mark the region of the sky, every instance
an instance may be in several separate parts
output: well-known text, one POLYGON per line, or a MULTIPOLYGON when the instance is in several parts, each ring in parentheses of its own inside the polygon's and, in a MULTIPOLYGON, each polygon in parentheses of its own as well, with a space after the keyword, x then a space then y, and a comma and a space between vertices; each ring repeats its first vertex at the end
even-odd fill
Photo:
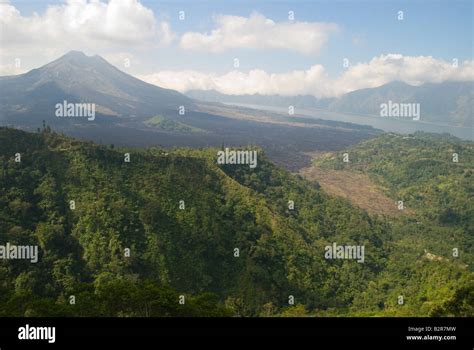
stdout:
POLYGON ((0 0, 0 75, 20 74, 41 66, 72 50, 79 50, 91 55, 99 54, 122 70, 150 83, 184 92, 192 89, 213 90, 229 94, 278 94, 287 95, 308 94, 317 97, 331 97, 362 88, 374 87, 398 80, 414 85, 430 82, 436 83, 448 80, 474 81, 473 40, 473 1, 446 0, 442 1, 353 1, 314 1, 288 0, 268 1, 128 0, 9 1, 0 0))

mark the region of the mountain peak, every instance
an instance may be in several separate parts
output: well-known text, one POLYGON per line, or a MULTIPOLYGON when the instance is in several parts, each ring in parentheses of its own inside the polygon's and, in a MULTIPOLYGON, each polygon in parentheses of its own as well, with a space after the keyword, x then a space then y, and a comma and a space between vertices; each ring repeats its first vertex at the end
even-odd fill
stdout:
POLYGON ((106 62, 102 57, 97 55, 91 56, 86 55, 84 52, 75 50, 71 50, 59 58, 57 61, 65 61, 84 62, 82 63, 97 61, 104 61, 106 62))
POLYGON ((116 68, 100 56, 96 55, 87 56, 84 52, 76 50, 72 50, 61 56, 57 59, 44 66, 39 68, 40 70, 45 71, 54 71, 55 73, 59 70, 63 70, 70 73, 74 71, 81 75, 91 70, 89 69, 101 70, 105 70, 109 71, 116 68))
POLYGON ((76 50, 72 50, 68 52, 62 57, 88 57, 84 52, 76 50))
POLYGON ((381 86, 401 88, 409 87, 413 87, 413 85, 407 83, 400 80, 396 80, 392 81, 381 86))
POLYGON ((111 115, 148 117, 155 115, 161 111, 175 111, 181 105, 191 106, 191 101, 187 97, 175 91, 160 88, 140 80, 122 71, 97 54, 89 56, 80 51, 70 51, 57 59, 43 66, 13 78, 6 84, 1 85, 2 97, 6 100, 6 96, 22 105, 32 106, 28 113, 36 113, 40 115, 39 110, 43 107, 43 118, 54 114, 54 107, 58 101, 71 100, 88 102, 92 101, 111 115), (41 96, 33 104, 31 96, 41 96))

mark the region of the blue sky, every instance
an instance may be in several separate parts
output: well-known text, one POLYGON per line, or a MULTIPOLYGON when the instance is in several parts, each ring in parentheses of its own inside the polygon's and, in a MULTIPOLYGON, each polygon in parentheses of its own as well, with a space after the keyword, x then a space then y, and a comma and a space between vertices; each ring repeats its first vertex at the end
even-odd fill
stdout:
MULTIPOLYGON (((328 79, 337 79, 348 69, 342 65, 344 57, 348 59, 352 65, 369 62, 380 55, 399 54, 404 57, 431 56, 440 61, 450 64, 455 57, 459 62, 472 61, 473 1, 258 1, 156 1, 144 0, 139 3, 147 9, 152 11, 157 23, 166 22, 175 38, 171 43, 152 49, 134 48, 125 44, 120 47, 106 43, 89 47, 84 44, 76 48, 91 54, 101 54, 115 64, 129 53, 133 64, 127 68, 131 74, 141 77, 150 77, 158 72, 191 70, 197 72, 221 76, 233 70, 234 57, 240 60, 239 72, 245 72, 258 68, 268 74, 283 74, 293 71, 306 71, 317 64, 323 66, 328 79), (217 51, 210 49, 183 49, 179 39, 187 32, 196 32, 205 35, 218 27, 215 18, 220 15, 229 15, 247 18, 254 12, 278 24, 288 22, 288 11, 295 11, 295 22, 326 23, 337 26, 337 30, 325 32, 324 43, 309 53, 302 52, 301 45, 294 49, 284 47, 259 47, 240 45, 217 51), (181 10, 185 11, 186 20, 179 20, 178 15, 181 10), (396 19, 400 10, 404 12, 403 22, 396 19)), ((20 1, 9 1, 25 18, 32 18, 35 11, 41 18, 48 7, 66 6, 64 1, 20 1)), ((42 64, 63 47, 52 42, 49 55, 35 61, 31 56, 25 55, 26 68, 42 64)), ((11 58, 2 57, 2 63, 11 58)), ((138 32, 144 32, 143 28, 137 28, 138 32)), ((410 69, 417 70, 413 64, 410 69)))

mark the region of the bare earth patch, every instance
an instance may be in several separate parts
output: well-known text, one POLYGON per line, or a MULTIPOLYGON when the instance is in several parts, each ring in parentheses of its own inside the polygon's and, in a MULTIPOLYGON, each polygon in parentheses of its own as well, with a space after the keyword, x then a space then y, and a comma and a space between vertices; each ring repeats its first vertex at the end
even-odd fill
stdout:
POLYGON ((381 188, 372 182, 367 175, 347 170, 331 170, 321 169, 315 166, 311 166, 300 170, 299 174, 308 180, 313 182, 317 181, 320 185, 328 194, 343 197, 351 201, 353 204, 362 208, 373 214, 396 216, 403 214, 410 214, 410 210, 404 209, 403 211, 398 210, 396 201, 386 196, 381 188))

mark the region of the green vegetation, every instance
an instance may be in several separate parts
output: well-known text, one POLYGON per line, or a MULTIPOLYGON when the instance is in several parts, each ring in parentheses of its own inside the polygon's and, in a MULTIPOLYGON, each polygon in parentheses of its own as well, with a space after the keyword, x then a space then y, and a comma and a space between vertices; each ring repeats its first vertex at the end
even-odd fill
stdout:
POLYGON ((71 139, 45 129, 41 133, 32 134, 0 127, 0 244, 38 244, 40 251, 40 262, 0 260, 0 315, 5 316, 197 316, 409 315, 473 315, 472 274, 467 262, 472 254, 467 232, 469 210, 462 211, 462 219, 445 227, 418 225, 411 219, 404 223, 390 222, 382 217, 373 217, 342 199, 330 197, 317 187, 276 167, 259 151, 257 168, 216 164, 217 149, 165 151, 157 148, 142 150, 111 149, 71 139), (361 264, 353 260, 325 260, 323 247, 333 243, 366 246, 365 262, 361 264), (449 252, 454 245, 460 248, 460 258, 449 258, 449 252), (445 259, 426 259, 424 249, 445 259), (187 297, 184 305, 178 304, 179 294, 187 297), (397 305, 397 297, 404 294, 404 305, 397 305), (21 153, 21 164, 14 161, 15 153, 21 153), (289 295, 295 298, 295 306, 288 306, 289 295), (126 151, 130 153, 130 163, 123 162, 126 151), (295 210, 289 210, 288 201, 295 201, 295 210), (69 303, 71 294, 76 298, 74 306, 69 303), (75 210, 71 209, 69 201, 75 201, 75 210))
MULTIPOLYGON (((386 269, 369 289, 354 301, 354 306, 360 307, 360 303, 364 304, 372 300, 378 300, 382 303, 387 293, 383 289, 392 290, 407 295, 406 291, 410 290, 413 306, 419 308, 421 314, 436 315, 474 315, 474 282, 472 271, 474 260, 474 184, 473 180, 474 162, 474 144, 449 136, 419 133, 407 136, 392 134, 385 134, 362 143, 337 155, 329 154, 324 158, 317 160, 315 166, 333 169, 343 169, 366 174, 375 182, 383 187, 394 202, 403 201, 404 207, 410 209, 414 215, 391 218, 394 245, 386 269), (349 154, 349 163, 342 162, 343 153, 349 154), (441 302, 434 306, 436 300, 441 302)), ((395 308, 388 314, 397 314, 395 308)), ((407 314, 416 314, 413 310, 407 314)))
POLYGON ((156 116, 144 122, 147 125, 165 131, 173 132, 188 133, 200 133, 205 132, 204 130, 194 127, 188 125, 171 119, 166 117, 160 116, 156 116))
POLYGON ((463 142, 454 137, 419 133, 406 137, 394 134, 385 134, 379 137, 361 143, 349 151, 350 163, 342 163, 338 157, 328 157, 319 161, 317 165, 338 168, 347 167, 355 171, 365 172, 374 180, 386 188, 388 195, 398 200, 403 200, 406 206, 419 210, 428 221, 435 221, 440 225, 463 226, 467 231, 474 232, 474 204, 472 200, 474 192, 474 144, 467 142, 463 142), (457 156, 457 162, 453 161, 457 156))

